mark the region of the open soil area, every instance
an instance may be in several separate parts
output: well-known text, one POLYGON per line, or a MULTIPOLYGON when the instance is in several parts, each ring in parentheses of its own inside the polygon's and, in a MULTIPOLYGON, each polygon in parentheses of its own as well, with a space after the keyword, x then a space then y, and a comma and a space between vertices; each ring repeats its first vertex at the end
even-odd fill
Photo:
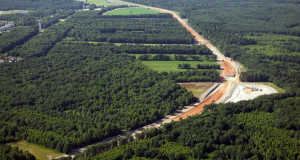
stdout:
POLYGON ((184 119, 188 117, 193 115, 202 113, 204 109, 204 105, 208 105, 209 104, 218 102, 218 100, 220 100, 225 93, 228 86, 228 82, 226 82, 221 85, 221 86, 215 93, 211 95, 198 105, 190 110, 174 118, 173 120, 176 121, 180 120, 181 118, 184 119))
POLYGON ((213 86, 214 83, 209 82, 205 83, 199 82, 197 83, 179 83, 180 86, 185 88, 188 91, 192 92, 195 97, 198 98, 208 89, 213 86))
POLYGON ((250 100, 258 97, 258 96, 271 94, 276 93, 278 93, 275 89, 269 86, 262 84, 252 83, 248 83, 244 82, 242 83, 237 83, 237 86, 234 91, 232 95, 226 102, 236 102, 244 100, 250 100))
POLYGON ((234 69, 230 63, 227 61, 225 60, 221 62, 221 66, 223 70, 222 75, 220 76, 224 77, 226 75, 235 75, 235 73, 234 69))

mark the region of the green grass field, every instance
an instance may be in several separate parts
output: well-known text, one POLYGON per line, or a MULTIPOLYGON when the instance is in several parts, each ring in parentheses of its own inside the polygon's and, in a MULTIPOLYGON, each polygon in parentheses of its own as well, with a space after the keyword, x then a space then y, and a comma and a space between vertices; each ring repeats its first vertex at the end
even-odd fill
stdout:
POLYGON ((133 8, 122 8, 115 10, 112 11, 107 13, 106 15, 134 15, 149 14, 157 14, 161 12, 158 12, 158 11, 146 8, 139 7, 135 7, 133 8))
POLYGON ((7 144, 14 147, 18 146, 20 150, 27 151, 34 155, 38 160, 44 160, 53 159, 60 156, 65 155, 64 153, 61 153, 55 150, 51 149, 38 145, 31 143, 26 142, 24 140, 16 142, 7 144))
POLYGON ((178 64, 184 64, 182 63, 190 64, 192 68, 196 68, 196 65, 199 64, 218 64, 217 62, 205 61, 142 61, 142 64, 146 65, 148 67, 153 70, 160 72, 167 72, 174 71, 172 72, 179 71, 185 71, 188 69, 179 69, 177 68, 178 64))

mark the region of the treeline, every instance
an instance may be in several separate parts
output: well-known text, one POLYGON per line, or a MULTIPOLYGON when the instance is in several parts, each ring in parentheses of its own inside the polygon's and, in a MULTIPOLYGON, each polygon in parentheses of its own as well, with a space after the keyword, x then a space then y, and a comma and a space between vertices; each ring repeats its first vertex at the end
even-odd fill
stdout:
POLYGON ((144 61, 152 60, 153 61, 169 61, 171 60, 170 56, 169 56, 162 54, 158 54, 153 56, 149 55, 142 55, 137 59, 144 61))
POLYGON ((299 135, 300 131, 299 116, 298 117, 300 101, 299 95, 293 94, 277 94, 275 95, 263 96, 251 101, 243 101, 236 103, 231 103, 205 106, 205 110, 202 114, 190 117, 184 120, 177 122, 168 123, 157 129, 148 130, 138 135, 136 141, 125 145, 117 146, 110 150, 99 154, 98 146, 92 147, 75 158, 80 159, 125 159, 138 158, 161 159, 176 159, 180 160, 189 159, 280 159, 298 159, 300 155, 299 149, 300 139, 299 135))
POLYGON ((9 52, 8 55, 26 57, 39 57, 46 56, 49 50, 59 41, 66 36, 73 26, 71 23, 60 23, 51 27, 43 32, 32 38, 27 42, 24 45, 18 46, 9 52))
POLYGON ((28 40, 32 37, 38 33, 38 31, 36 28, 32 27, 18 27, 13 29, 9 32, 7 32, 0 34, 0 53, 2 53, 2 54, 14 48, 15 46, 23 44, 24 42, 28 40))
POLYGON ((75 26, 68 36, 76 40, 87 41, 105 42, 120 43, 142 43, 165 44, 190 44, 194 43, 194 39, 192 35, 181 26, 175 19, 171 18, 145 18, 143 15, 139 18, 118 18, 108 17, 104 18, 101 16, 92 18, 86 15, 90 13, 84 14, 80 14, 78 19, 76 14, 72 18, 68 19, 68 22, 74 22, 75 26))
MULTIPOLYGON (((216 64, 197 64, 196 67, 198 69, 220 69, 220 65, 216 64)), ((178 68, 183 69, 192 69, 191 65, 187 63, 182 63, 184 64, 178 64, 178 68)))
MULTIPOLYGON (((202 57, 197 55, 190 55, 186 56, 182 55, 176 55, 172 56, 161 54, 152 55, 150 54, 145 54, 138 56, 138 58, 136 59, 143 61, 215 61, 215 55, 206 55, 202 57)), ((201 65, 198 69, 210 69, 204 66, 201 68, 201 65)), ((221 67, 216 68, 215 66, 215 69, 219 69, 221 67)))
POLYGON ((29 151, 24 152, 20 150, 16 147, 12 147, 8 145, 2 144, 0 144, 0 159, 5 160, 36 160, 36 159, 33 155, 28 152, 29 151))
POLYGON ((1 3, 0 10, 18 10, 35 9, 42 8, 47 9, 47 8, 66 9, 81 9, 83 3, 78 1, 68 0, 61 0, 57 1, 49 0, 34 0, 36 1, 28 0, 21 0, 23 1, 15 0, 0 0, 0 5, 1 3))
POLYGON ((203 46, 195 45, 138 45, 140 44, 134 45, 124 44, 120 46, 121 50, 121 52, 123 52, 131 54, 172 54, 191 55, 212 55, 212 51, 210 51, 207 47, 203 46))
POLYGON ((100 17, 102 18, 173 18, 171 14, 165 13, 160 13, 158 14, 148 14, 132 15, 104 15, 100 17))
POLYGON ((181 82, 220 82, 221 80, 218 72, 216 71, 218 70, 190 70, 183 72, 179 72, 161 73, 167 75, 170 79, 174 79, 175 81, 180 83, 181 82))
MULTIPOLYGON (((132 56, 115 53, 116 45, 110 44, 92 44, 80 42, 60 42, 53 47, 44 58, 32 56, 16 63, 12 63, 1 64, 0 77, 1 86, 0 87, 0 143, 12 142, 21 139, 55 149, 63 152, 67 152, 75 148, 139 127, 159 119, 175 110, 188 104, 194 100, 193 95, 182 88, 173 80, 176 74, 160 74, 149 69, 137 62, 132 56)), ((58 34, 58 27, 53 34, 58 34)), ((40 34, 46 34, 46 31, 40 34)), ((37 43, 34 47, 38 47, 37 43)))

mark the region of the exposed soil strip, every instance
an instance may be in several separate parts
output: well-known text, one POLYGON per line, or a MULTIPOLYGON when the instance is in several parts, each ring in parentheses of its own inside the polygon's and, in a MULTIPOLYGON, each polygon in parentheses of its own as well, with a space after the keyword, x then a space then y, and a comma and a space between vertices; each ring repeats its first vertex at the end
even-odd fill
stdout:
POLYGON ((211 103, 215 103, 219 100, 221 99, 225 92, 228 85, 228 82, 224 82, 226 83, 223 83, 220 89, 218 90, 213 94, 207 98, 196 107, 195 107, 192 109, 174 118, 173 120, 176 121, 180 120, 181 118, 184 119, 188 117, 188 116, 192 116, 196 114, 202 113, 204 109, 204 105, 211 104, 211 103))
POLYGON ((221 62, 221 66, 223 70, 222 74, 220 75, 223 77, 226 75, 235 75, 235 71, 231 64, 226 60, 225 60, 221 62))

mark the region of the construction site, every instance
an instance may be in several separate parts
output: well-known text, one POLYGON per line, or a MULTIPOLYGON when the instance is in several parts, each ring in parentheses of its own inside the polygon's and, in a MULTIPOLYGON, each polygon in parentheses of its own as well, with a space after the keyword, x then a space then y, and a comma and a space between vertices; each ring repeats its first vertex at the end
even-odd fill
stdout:
MULTIPOLYGON (((159 8, 144 6, 145 7, 165 13, 169 13, 173 15, 173 17, 195 37, 196 45, 204 45, 214 53, 217 57, 222 69, 222 73, 220 75, 223 79, 223 83, 216 83, 212 86, 205 92, 199 97, 199 102, 185 106, 157 121, 131 131, 126 132, 116 136, 108 138, 100 142, 107 142, 111 140, 119 137, 123 137, 129 135, 135 136, 136 133, 139 133, 146 129, 157 127, 160 127, 162 124, 187 118, 187 117, 202 113, 205 105, 216 103, 238 102, 244 100, 248 100, 253 99, 261 95, 272 94, 278 92, 273 88, 262 84, 246 83, 240 82, 239 78, 240 70, 240 66, 229 58, 224 56, 220 51, 207 40, 201 36, 195 31, 182 19, 172 11, 159 8)), ((74 155, 84 151, 89 145, 76 149, 69 153, 69 155, 74 155)))
MULTIPOLYGON (((262 95, 277 93, 277 92, 274 88, 261 84, 245 83, 241 83, 239 79, 240 70, 240 66, 238 65, 232 60, 228 57, 226 57, 214 46, 207 40, 200 35, 186 23, 186 22, 173 12, 168 10, 157 8, 151 8, 157 10, 164 13, 168 13, 172 14, 174 18, 194 36, 197 45, 205 45, 209 49, 216 55, 219 62, 221 66, 222 72, 220 76, 223 78, 223 83, 217 86, 219 87, 213 86, 207 91, 210 94, 204 93, 205 96, 200 96, 199 100, 200 102, 194 107, 190 106, 186 108, 186 111, 171 119, 175 121, 186 118, 189 116, 202 113, 204 109, 204 105, 207 105, 213 103, 217 103, 236 102, 244 100, 250 100, 262 95)), ((170 119, 166 121, 170 122, 170 119)))

